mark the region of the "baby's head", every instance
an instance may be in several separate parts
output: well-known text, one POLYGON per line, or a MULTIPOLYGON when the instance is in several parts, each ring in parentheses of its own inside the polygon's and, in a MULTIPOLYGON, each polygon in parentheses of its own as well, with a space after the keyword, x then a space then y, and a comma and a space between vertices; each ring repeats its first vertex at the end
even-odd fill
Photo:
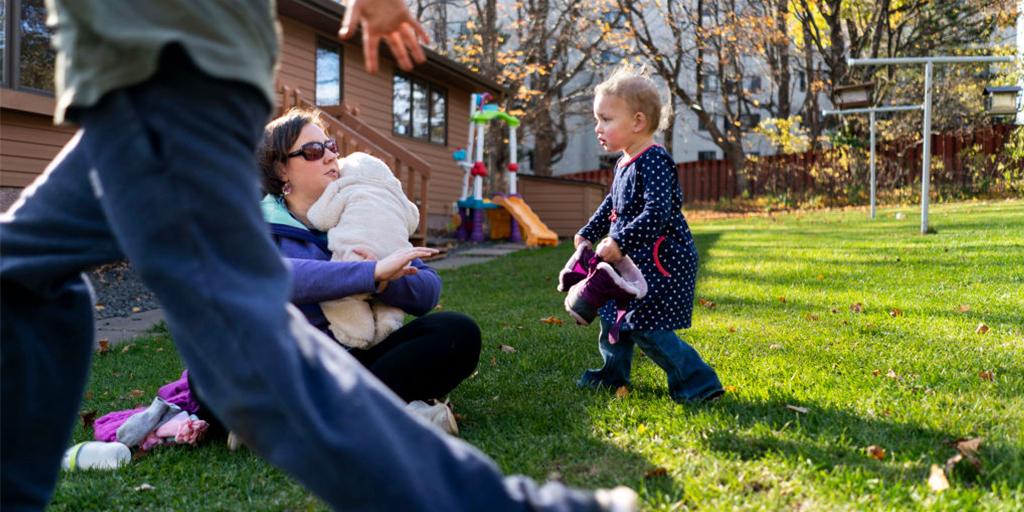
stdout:
POLYGON ((643 72, 629 65, 624 65, 616 70, 610 77, 596 87, 595 93, 594 113, 597 124, 595 130, 602 145, 607 151, 617 151, 627 148, 632 142, 648 138, 662 129, 668 118, 664 110, 659 89, 652 79, 643 72))

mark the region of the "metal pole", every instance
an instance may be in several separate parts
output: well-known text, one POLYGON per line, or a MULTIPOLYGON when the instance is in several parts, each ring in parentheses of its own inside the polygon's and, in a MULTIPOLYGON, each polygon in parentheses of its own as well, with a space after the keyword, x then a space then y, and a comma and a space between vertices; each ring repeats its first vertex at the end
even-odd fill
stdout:
POLYGON ((876 145, 876 120, 875 111, 871 111, 869 115, 870 121, 870 217, 873 221, 876 217, 876 155, 875 151, 876 145))
POLYGON ((927 61, 925 65, 924 104, 923 137, 921 211, 921 234, 927 234, 928 228, 929 186, 930 178, 931 142, 931 120, 932 98, 931 90, 933 65, 932 61, 927 61))
POLYGON ((1002 62, 1007 63, 1015 61, 1013 56, 933 56, 931 57, 907 57, 885 58, 848 58, 847 62, 849 66, 862 65, 894 65, 898 64, 957 63, 993 63, 1002 62))

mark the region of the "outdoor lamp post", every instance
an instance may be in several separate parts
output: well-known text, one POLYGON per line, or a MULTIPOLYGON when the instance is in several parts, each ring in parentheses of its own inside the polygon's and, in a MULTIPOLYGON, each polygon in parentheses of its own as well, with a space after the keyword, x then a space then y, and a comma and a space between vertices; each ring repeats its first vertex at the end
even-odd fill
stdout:
POLYGON ((871 106, 871 95, 874 85, 873 81, 864 83, 853 84, 835 87, 833 90, 836 96, 836 106, 840 109, 847 109, 862 108, 871 106))
POLYGON ((1019 110, 1017 106, 1017 96, 1021 89, 1019 86, 992 86, 984 88, 985 102, 985 108, 987 113, 992 116, 1005 115, 1016 115, 1019 110))

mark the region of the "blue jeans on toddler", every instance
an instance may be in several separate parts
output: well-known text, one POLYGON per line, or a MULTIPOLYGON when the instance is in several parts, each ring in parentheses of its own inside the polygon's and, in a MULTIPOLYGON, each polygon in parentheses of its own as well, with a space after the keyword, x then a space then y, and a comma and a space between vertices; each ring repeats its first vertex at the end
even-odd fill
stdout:
POLYGON ((78 112, 79 132, 11 210, 0 217, 0 325, 2 329, 2 463, 0 469, 0 508, 13 511, 43 509, 52 496, 64 450, 68 445, 86 383, 94 341, 93 306, 83 270, 126 257, 163 306, 174 341, 199 391, 221 420, 258 454, 287 472, 337 510, 404 510, 599 511, 595 496, 554 483, 541 486, 523 477, 503 477, 496 465, 471 445, 445 435, 403 411, 403 402, 342 348, 307 323, 289 301, 290 277, 260 212, 255 149, 270 110, 266 99, 253 87, 212 77, 198 69, 182 51, 165 50, 158 73, 144 83, 107 93, 99 103, 78 112))
POLYGON ((617 343, 611 344, 608 340, 610 325, 602 317, 599 347, 604 363, 603 368, 587 370, 577 382, 577 386, 594 388, 603 386, 615 388, 629 384, 634 346, 639 346, 667 375, 670 397, 680 403, 705 401, 721 396, 723 389, 715 371, 703 361, 695 349, 683 341, 672 330, 652 330, 620 331, 617 343))

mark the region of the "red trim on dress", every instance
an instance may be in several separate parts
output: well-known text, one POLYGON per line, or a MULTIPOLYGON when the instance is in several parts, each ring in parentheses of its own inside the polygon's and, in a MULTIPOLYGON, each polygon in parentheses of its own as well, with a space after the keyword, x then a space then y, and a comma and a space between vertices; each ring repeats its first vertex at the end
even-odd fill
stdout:
POLYGON ((661 243, 665 240, 666 236, 661 236, 655 241, 653 251, 653 258, 657 269, 663 276, 667 277, 671 277, 671 275, 662 265, 658 256, 658 253, 661 243))

